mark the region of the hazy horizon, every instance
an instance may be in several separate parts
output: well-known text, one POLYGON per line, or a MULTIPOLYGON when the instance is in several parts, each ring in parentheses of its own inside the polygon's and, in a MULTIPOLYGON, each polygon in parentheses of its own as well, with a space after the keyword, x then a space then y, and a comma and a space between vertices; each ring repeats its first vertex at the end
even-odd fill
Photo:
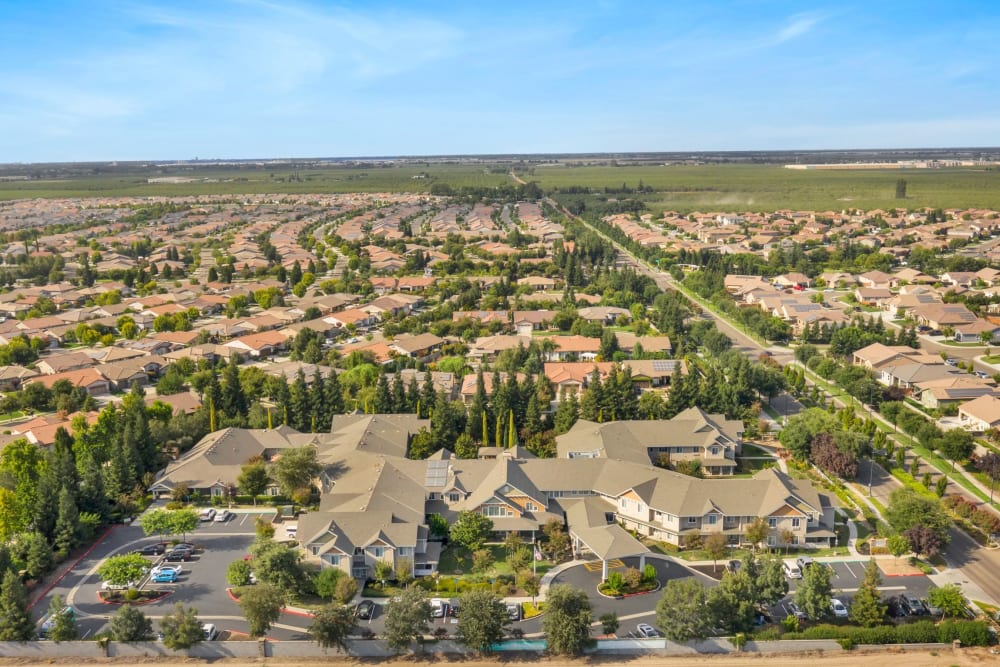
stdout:
POLYGON ((0 163, 79 161, 297 159, 290 156, 428 156, 740 151, 899 150, 898 146, 967 147, 1000 145, 1000 75, 993 66, 1000 51, 995 38, 1000 8, 990 2, 926 3, 819 3, 723 1, 696 8, 684 3, 507 3, 502 12, 461 3, 224 0, 220 3, 44 0, 30 4, 0 0, 5 39, 0 48, 4 87, 0 94, 0 163))

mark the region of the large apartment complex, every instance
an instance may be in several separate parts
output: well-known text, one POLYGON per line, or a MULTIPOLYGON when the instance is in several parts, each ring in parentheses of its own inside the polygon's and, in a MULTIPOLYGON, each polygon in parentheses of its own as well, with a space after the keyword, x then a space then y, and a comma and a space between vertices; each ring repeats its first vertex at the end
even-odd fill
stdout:
POLYGON ((461 511, 474 511, 492 519, 496 539, 515 531, 529 540, 552 518, 565 523, 578 556, 591 554, 604 561, 629 556, 643 557, 649 550, 635 535, 678 545, 689 535, 724 534, 734 546, 744 541, 747 525, 762 516, 771 526, 768 544, 828 545, 835 538, 832 498, 772 468, 741 479, 698 479, 651 465, 650 457, 663 450, 673 455, 707 456, 706 465, 722 476, 733 469, 723 462, 734 461, 741 430, 736 423, 691 409, 672 420, 596 424, 584 421, 559 439, 560 458, 539 459, 522 449, 484 449, 479 459, 457 459, 444 449, 425 461, 406 458, 410 438, 428 423, 412 415, 345 415, 335 417, 331 434, 300 434, 286 427, 269 430, 228 429, 208 435, 182 458, 170 464, 153 485, 153 492, 164 493, 180 484, 209 495, 221 495, 251 456, 273 463, 289 447, 314 446, 325 469, 319 481, 323 494, 319 510, 300 516, 297 535, 306 556, 360 578, 372 576, 375 562, 410 563, 417 576, 436 573, 441 544, 431 539, 427 517, 438 513, 451 523, 461 511), (698 451, 676 451, 687 439, 677 434, 697 435, 698 451))

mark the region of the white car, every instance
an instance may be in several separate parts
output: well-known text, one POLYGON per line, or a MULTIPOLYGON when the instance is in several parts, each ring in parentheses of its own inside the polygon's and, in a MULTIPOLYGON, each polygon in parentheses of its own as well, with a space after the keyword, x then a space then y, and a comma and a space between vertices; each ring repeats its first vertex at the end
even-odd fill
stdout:
POLYGON ((831 608, 833 613, 836 618, 846 618, 850 615, 848 609, 840 599, 833 598, 831 601, 831 608))
POLYGON ((127 582, 126 584, 122 585, 113 584, 108 581, 104 581, 101 585, 101 589, 105 591, 124 590, 138 588, 139 583, 134 581, 127 582))
POLYGON ((213 508, 206 508, 201 511, 199 515, 200 521, 205 522, 211 521, 215 518, 216 514, 216 510, 213 508))
POLYGON ((432 617, 437 618, 442 618, 445 614, 445 600, 438 598, 432 598, 430 602, 432 617))
POLYGON ((217 639, 219 633, 217 628, 214 624, 208 623, 204 623, 202 628, 204 635, 204 639, 207 641, 212 641, 217 639))
POLYGON ((637 632, 641 637, 646 638, 655 638, 660 636, 659 632, 655 628, 648 624, 642 623, 637 624, 637 632))
POLYGON ((227 509, 223 509, 214 516, 214 522, 221 523, 225 523, 235 515, 227 509))

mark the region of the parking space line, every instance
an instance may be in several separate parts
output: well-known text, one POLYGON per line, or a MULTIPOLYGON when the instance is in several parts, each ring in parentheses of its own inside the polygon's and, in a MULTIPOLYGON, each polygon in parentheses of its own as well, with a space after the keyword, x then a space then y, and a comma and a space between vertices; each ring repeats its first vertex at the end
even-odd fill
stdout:
POLYGON ((241 525, 242 527, 243 524, 250 515, 249 513, 245 513, 242 518, 239 525, 241 525))
POLYGON ((857 578, 857 576, 850 567, 850 566, 847 562, 843 563, 844 567, 850 572, 852 577, 857 578))

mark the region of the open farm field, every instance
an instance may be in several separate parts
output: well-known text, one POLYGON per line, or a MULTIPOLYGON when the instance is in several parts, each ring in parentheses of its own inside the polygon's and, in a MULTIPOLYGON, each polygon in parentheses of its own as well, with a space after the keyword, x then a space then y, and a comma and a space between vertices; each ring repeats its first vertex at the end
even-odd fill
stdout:
MULTIPOLYGON (((545 189, 583 186, 598 191, 608 188, 648 186, 655 191, 638 196, 654 211, 768 211, 778 209, 829 210, 907 207, 1000 208, 1000 170, 954 169, 926 170, 789 170, 775 165, 641 166, 588 166, 568 164, 540 166, 518 174, 527 181, 536 181, 545 189), (907 199, 895 200, 895 184, 900 177, 908 181, 907 199)), ((294 170, 273 165, 218 168, 175 166, 91 174, 62 178, 0 182, 0 200, 28 198, 209 195, 217 194, 389 192, 425 192, 440 182, 455 188, 512 185, 508 165, 419 163, 401 165, 333 166, 294 170), (148 179, 179 179, 151 183, 148 179)))
POLYGON ((629 188, 637 188, 641 182, 656 191, 641 197, 652 210, 703 211, 768 211, 782 208, 804 210, 841 210, 847 208, 917 208, 921 207, 962 208, 971 207, 1000 208, 1000 172, 970 169, 838 170, 792 170, 772 165, 714 165, 703 166, 539 166, 530 174, 521 175, 526 180, 535 180, 546 190, 555 187, 584 186, 594 189, 607 187, 620 188, 624 182, 629 188), (900 177, 908 183, 907 199, 895 200, 895 185, 900 177))
POLYGON ((505 169, 483 165, 432 164, 398 166, 336 167, 295 170, 277 168, 273 166, 217 169, 208 168, 151 168, 147 171, 92 175, 66 178, 0 182, 0 200, 33 198, 144 196, 168 196, 271 193, 280 194, 371 192, 427 192, 434 183, 446 183, 454 188, 469 186, 479 187, 513 183, 505 169), (151 179, 191 179, 186 182, 147 182, 151 179))

